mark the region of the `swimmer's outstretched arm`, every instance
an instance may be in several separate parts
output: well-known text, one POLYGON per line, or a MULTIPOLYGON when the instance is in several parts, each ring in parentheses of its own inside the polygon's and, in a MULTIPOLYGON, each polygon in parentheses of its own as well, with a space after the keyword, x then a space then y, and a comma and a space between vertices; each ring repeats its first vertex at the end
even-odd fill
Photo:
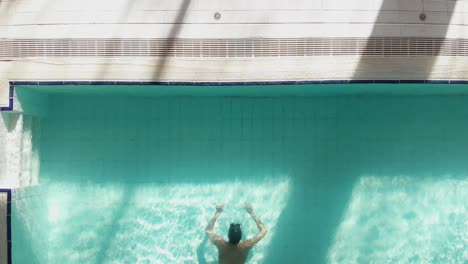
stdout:
POLYGON ((244 247, 250 248, 254 246, 257 243, 266 235, 267 231, 267 230, 264 225, 253 211, 253 209, 250 203, 246 202, 245 203, 245 210, 249 213, 256 223, 259 230, 259 233, 254 237, 245 241, 242 243, 244 247))
POLYGON ((221 204, 216 206, 216 212, 214 216, 213 216, 205 230, 211 242, 217 246, 219 246, 223 243, 225 242, 224 239, 215 233, 214 233, 213 229, 216 221, 220 215, 223 210, 224 206, 224 204, 221 204))
POLYGON ((207 227, 206 226, 206 231, 212 231, 214 227, 214 225, 217 219, 220 215, 223 210, 224 206, 224 204, 221 204, 216 206, 216 212, 215 214, 210 221, 207 227))

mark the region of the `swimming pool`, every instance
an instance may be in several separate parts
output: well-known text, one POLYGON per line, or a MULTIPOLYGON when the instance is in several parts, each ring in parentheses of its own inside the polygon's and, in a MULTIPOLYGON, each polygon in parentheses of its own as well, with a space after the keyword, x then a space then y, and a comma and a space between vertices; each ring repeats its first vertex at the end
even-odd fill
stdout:
POLYGON ((241 207, 244 201, 249 201, 270 232, 251 252, 249 263, 463 263, 468 261, 468 152, 468 95, 457 93, 437 95, 439 87, 391 85, 375 84, 319 87, 297 86, 287 92, 283 87, 222 87, 218 89, 198 87, 161 88, 155 92, 142 88, 84 87, 16 87, 20 99, 46 97, 46 103, 31 108, 23 125, 30 132, 31 148, 37 159, 37 179, 25 187, 14 190, 12 214, 13 262, 18 263, 208 263, 216 260, 216 250, 206 239, 204 230, 218 203, 226 203, 225 209, 214 230, 226 237, 229 222, 240 222, 248 238, 257 232, 255 224, 241 207), (419 92, 410 95, 407 90, 419 92))

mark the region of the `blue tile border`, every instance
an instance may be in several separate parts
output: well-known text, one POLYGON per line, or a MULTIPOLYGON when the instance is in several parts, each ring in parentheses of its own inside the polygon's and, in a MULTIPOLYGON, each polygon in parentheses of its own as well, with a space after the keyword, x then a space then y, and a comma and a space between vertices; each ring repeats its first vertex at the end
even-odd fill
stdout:
POLYGON ((8 247, 7 251, 8 249, 8 260, 7 258, 8 264, 12 264, 12 254, 11 256, 12 249, 12 245, 11 241, 9 241, 7 247, 8 247))
POLYGON ((125 83, 127 84, 125 85, 141 85, 145 82, 137 81, 130 81, 125 83))
POLYGON ((218 81, 214 82, 168 81, 11 81, 10 84, 12 90, 14 86, 21 85, 29 85, 27 86, 36 85, 148 85, 171 86, 238 86, 261 85, 288 85, 321 84, 414 84, 468 84, 468 80, 301 80, 299 81, 258 81, 244 82, 240 81, 228 82, 218 81))
POLYGON ((168 81, 99 81, 78 81, 10 81, 9 100, 9 106, 5 107, 0 107, 0 111, 13 111, 13 106, 14 88, 18 85, 36 86, 45 85, 125 85, 139 85, 168 86, 245 86, 268 85, 315 85, 320 84, 324 85, 349 84, 460 84, 468 84, 468 80, 311 80, 289 81, 263 81, 241 82, 237 81, 231 82, 225 82, 221 81, 213 82, 168 81))
POLYGON ((320 83, 322 84, 348 84, 349 82, 349 80, 325 80, 320 83))
POLYGON ((10 84, 9 87, 9 98, 13 98, 14 96, 14 85, 10 84))
POLYGON ((316 80, 310 81, 304 80, 302 81, 293 81, 292 84, 303 85, 307 84, 311 85, 318 84, 322 84, 323 82, 324 81, 316 80))
POLYGON ((428 80, 424 83, 431 84, 450 84, 450 80, 428 80))
POLYGON ((427 82, 427 80, 406 80, 404 81, 400 81, 400 83, 405 84, 423 84, 427 82))
POLYGON ((88 85, 91 83, 88 81, 66 81, 68 82, 63 82, 66 83, 68 85, 88 85))
MULTIPOLYGON (((154 81, 151 81, 147 82, 141 82, 141 85, 166 85, 164 86, 170 85, 170 82, 154 81)), ((117 82, 117 85, 125 85, 126 82, 117 82)), ((181 84, 185 82, 180 82, 179 81, 180 85, 183 85, 181 84)), ((187 83, 188 85, 188 82, 187 83)))
POLYGON ((245 86, 245 82, 219 82, 219 85, 222 86, 245 86))
MULTIPOLYGON (((0 107, 0 111, 12 111, 13 109, 13 101, 14 101, 13 97, 9 97, 9 105, 5 107, 0 107)), ((10 95, 12 92, 11 90, 14 88, 10 88, 10 95)))
POLYGON ((15 86, 18 85, 38 85, 39 82, 37 81, 11 81, 10 84, 15 86))
POLYGON ((36 83, 38 83, 38 85, 62 85, 65 83, 62 81, 40 81, 36 83))
POLYGON ((399 84, 402 82, 399 80, 374 80, 373 83, 376 84, 399 84))
POLYGON ((367 84, 374 83, 374 81, 370 80, 349 80, 348 83, 351 84, 367 84))
POLYGON ((88 84, 93 85, 115 85, 118 83, 115 81, 90 81, 90 83, 88 84))
POLYGON ((12 196, 11 189, 0 189, 0 193, 7 193, 7 258, 8 264, 11 264, 12 262, 12 248, 11 229, 11 200, 12 196))
POLYGON ((468 80, 450 80, 450 84, 468 84, 468 80))

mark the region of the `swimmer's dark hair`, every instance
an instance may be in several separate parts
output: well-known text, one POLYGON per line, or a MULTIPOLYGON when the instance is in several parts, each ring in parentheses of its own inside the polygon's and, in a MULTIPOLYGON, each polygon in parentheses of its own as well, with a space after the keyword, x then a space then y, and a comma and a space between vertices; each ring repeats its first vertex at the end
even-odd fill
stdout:
POLYGON ((229 243, 234 244, 238 244, 242 237, 242 231, 240 225, 241 224, 237 224, 231 223, 230 226, 228 234, 229 243))

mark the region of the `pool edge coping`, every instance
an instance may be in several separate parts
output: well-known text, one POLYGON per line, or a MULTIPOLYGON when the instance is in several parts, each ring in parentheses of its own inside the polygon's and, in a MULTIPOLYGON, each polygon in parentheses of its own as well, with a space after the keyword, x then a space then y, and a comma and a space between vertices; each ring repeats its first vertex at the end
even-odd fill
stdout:
POLYGON ((101 80, 75 81, 71 80, 67 81, 48 80, 38 81, 10 80, 9 83, 9 105, 5 107, 0 107, 0 111, 13 111, 14 107, 14 92, 15 86, 20 85, 36 86, 49 85, 91 85, 95 86, 104 85, 131 85, 146 86, 150 85, 155 86, 244 86, 267 85, 316 85, 320 84, 324 85, 329 84, 468 84, 468 80, 444 80, 440 79, 420 80, 348 80, 307 80, 285 81, 235 81, 231 82, 213 81, 214 82, 204 81, 200 82, 194 81, 193 82, 187 81, 121 81, 101 80))

